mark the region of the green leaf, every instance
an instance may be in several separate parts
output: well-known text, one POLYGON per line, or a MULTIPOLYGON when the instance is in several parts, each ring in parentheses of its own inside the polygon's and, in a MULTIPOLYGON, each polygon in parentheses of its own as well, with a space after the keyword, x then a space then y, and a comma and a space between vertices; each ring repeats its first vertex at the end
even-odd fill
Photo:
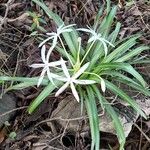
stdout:
POLYGON ((94 94, 93 96, 93 92, 91 88, 92 87, 88 87, 86 88, 87 92, 87 96, 85 93, 85 99, 86 109, 89 117, 91 132, 92 140, 91 149, 93 150, 95 146, 95 150, 99 150, 100 141, 99 134, 100 134, 99 131, 99 119, 98 117, 96 104, 94 94))
POLYGON ((113 107, 112 108, 111 104, 109 104, 107 100, 101 95, 101 97, 102 97, 105 104, 105 108, 110 117, 112 118, 114 126, 116 130, 118 138, 120 144, 120 148, 118 149, 123 150, 124 148, 125 142, 126 140, 124 130, 120 120, 119 119, 119 118, 113 107))
POLYGON ((36 22, 35 24, 34 22, 31 26, 31 31, 33 31, 37 26, 36 22))
POLYGON ((130 64, 126 63, 102 63, 104 64, 100 64, 99 66, 95 68, 94 72, 97 74, 101 74, 101 71, 103 74, 103 71, 110 70, 108 71, 112 70, 116 70, 120 69, 125 71, 127 72, 136 78, 141 84, 141 86, 142 84, 145 88, 147 84, 146 83, 143 78, 130 64))
POLYGON ((116 86, 110 82, 106 80, 105 81, 106 85, 108 89, 110 89, 113 93, 117 95, 121 98, 127 102, 129 103, 127 104, 129 104, 142 116, 146 119, 147 117, 146 116, 137 103, 124 92, 116 86))
POLYGON ((112 78, 115 82, 115 80, 120 82, 133 88, 134 89, 138 90, 139 91, 145 95, 148 96, 150 96, 150 92, 149 89, 145 88, 139 84, 134 80, 118 72, 112 71, 107 71, 103 72, 103 75, 109 75, 114 77, 112 78))
POLYGON ((93 89, 93 91, 94 91, 96 96, 98 99, 102 109, 104 110, 104 104, 102 98, 102 97, 99 90, 96 85, 91 85, 93 89))
MULTIPOLYGON (((13 81, 24 82, 28 82, 26 83, 30 82, 34 83, 33 82, 37 84, 37 83, 39 79, 39 77, 34 77, 30 78, 26 77, 14 77, 4 76, 0 76, 0 81, 13 81)), ((44 78, 41 84, 45 84, 44 85, 48 84, 49 80, 45 78, 44 78)))
MULTIPOLYGON (((118 22, 116 25, 116 27, 114 31, 112 32, 108 38, 108 39, 110 42, 110 43, 114 44, 117 38, 119 31, 120 31, 121 23, 118 22)), ((110 46, 108 46, 108 49, 112 47, 110 46)))
POLYGON ((124 62, 131 59, 132 57, 137 55, 141 53, 142 51, 150 49, 148 46, 141 46, 137 48, 133 50, 132 50, 126 54, 115 61, 116 62, 124 62))
POLYGON ((136 44, 136 41, 135 40, 140 37, 138 36, 136 37, 134 37, 130 39, 121 45, 108 55, 106 56, 102 62, 103 63, 107 63, 115 59, 116 59, 122 55, 128 50, 130 49, 128 48, 130 48, 136 44))
POLYGON ((18 90, 25 89, 25 88, 37 85, 37 83, 35 82, 25 82, 21 83, 11 86, 6 89, 6 91, 14 90, 18 90))
MULTIPOLYGON (((27 110, 30 115, 39 105, 40 104, 41 104, 44 99, 49 96, 52 91, 56 88, 52 83, 49 83, 42 91, 38 96, 30 105, 28 108, 28 110, 27 110)), ((59 85, 60 83, 58 81, 54 84, 59 85)))

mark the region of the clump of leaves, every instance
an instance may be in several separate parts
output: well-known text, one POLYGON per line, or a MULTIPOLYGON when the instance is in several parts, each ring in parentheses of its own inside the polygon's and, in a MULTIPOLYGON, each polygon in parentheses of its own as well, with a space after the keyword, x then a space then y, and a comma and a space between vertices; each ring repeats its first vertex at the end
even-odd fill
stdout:
POLYGON ((33 22, 31 26, 31 31, 34 31, 38 29, 44 32, 46 32, 46 31, 42 26, 41 24, 46 24, 46 21, 45 20, 41 18, 41 15, 34 13, 36 12, 27 11, 27 13, 28 13, 31 18, 32 16, 32 20, 33 22))
POLYGON ((97 108, 97 100, 101 105, 102 109, 107 112, 112 119, 115 127, 120 145, 120 149, 123 149, 126 139, 122 125, 115 110, 106 98, 103 93, 108 90, 119 96, 124 101, 128 103, 137 113, 146 118, 144 113, 136 102, 126 93, 115 85, 116 81, 127 85, 148 96, 150 96, 150 92, 142 76, 135 70, 131 64, 137 64, 137 57, 142 51, 150 49, 146 46, 137 46, 136 41, 140 35, 136 35, 120 40, 117 39, 121 24, 117 22, 114 30, 111 29, 114 18, 116 13, 117 7, 115 6, 110 9, 110 5, 109 0, 107 6, 107 14, 101 23, 99 19, 103 11, 102 7, 97 15, 97 16, 93 27, 81 28, 77 28, 75 24, 68 25, 66 26, 60 17, 56 14, 49 10, 45 4, 37 0, 31 0, 40 6, 50 18, 54 20, 58 27, 57 32, 47 33, 47 39, 45 39, 40 43, 42 63, 33 64, 29 67, 38 68, 43 68, 40 77, 27 78, 19 77, 0 77, 0 80, 5 81, 9 80, 16 81, 20 81, 21 83, 11 86, 6 90, 18 89, 36 85, 40 86, 41 85, 45 86, 45 87, 36 99, 31 104, 27 110, 31 114, 46 97, 56 91, 55 96, 59 96, 63 92, 70 87, 73 94, 77 101, 85 104, 85 105, 89 119, 92 140, 91 149, 99 150, 100 141, 99 126, 99 120, 97 108), (60 55, 60 59, 50 63, 51 52, 55 50, 58 51, 60 55), (87 41, 87 45, 82 45, 82 38, 79 36, 81 31, 89 35, 89 40, 87 41), (132 77, 126 76, 125 72, 131 75, 132 77), (51 45, 49 49, 46 49, 47 45, 51 45))

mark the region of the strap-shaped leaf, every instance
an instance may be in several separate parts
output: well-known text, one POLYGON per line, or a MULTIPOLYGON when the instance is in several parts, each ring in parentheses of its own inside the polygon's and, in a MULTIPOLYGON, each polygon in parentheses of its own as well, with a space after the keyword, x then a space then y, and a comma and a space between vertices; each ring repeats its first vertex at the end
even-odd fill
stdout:
POLYGON ((95 95, 98 99, 102 109, 104 109, 104 103, 102 97, 102 95, 101 95, 99 90, 96 85, 91 85, 93 89, 93 90, 95 93, 95 95))
POLYGON ((106 80, 105 81, 106 85, 108 89, 112 91, 113 93, 117 95, 125 101, 129 103, 127 104, 130 104, 139 114, 145 118, 147 118, 143 111, 141 110, 139 106, 135 101, 136 100, 134 100, 128 96, 128 95, 115 85, 110 82, 106 80))
POLYGON ((141 53, 142 51, 150 49, 150 47, 146 46, 141 46, 137 48, 133 50, 132 50, 123 56, 116 60, 114 61, 117 62, 124 62, 129 60, 133 57, 141 53))
MULTIPOLYGON (((110 42, 110 43, 114 44, 116 40, 120 30, 121 25, 122 24, 118 22, 116 25, 116 27, 114 31, 112 32, 108 38, 108 39, 110 42)), ((112 48, 109 46, 108 46, 108 47, 112 48)))
POLYGON ((112 76, 112 78, 115 82, 115 80, 120 82, 133 88, 134 89, 135 89, 140 92, 147 96, 150 96, 150 90, 147 88, 145 88, 139 84, 134 80, 118 72, 112 71, 107 71, 103 72, 103 75, 108 75, 112 76))
POLYGON ((118 139, 120 144, 120 148, 118 149, 123 150, 124 149, 125 141, 126 139, 123 127, 121 123, 117 114, 114 109, 105 98, 105 96, 104 98, 101 94, 101 96, 105 104, 105 108, 107 112, 112 119, 114 124, 114 126, 116 130, 118 139))
POLYGON ((133 76, 140 82, 142 86, 146 87, 147 84, 146 83, 143 78, 130 64, 126 63, 104 63, 102 64, 101 64, 96 68, 94 72, 97 74, 101 74, 101 71, 103 74, 103 71, 117 70, 119 69, 127 72, 133 76))
POLYGON ((136 39, 140 37, 138 36, 136 37, 134 37, 130 39, 121 45, 108 55, 106 56, 102 62, 105 63, 107 63, 113 60, 113 59, 117 59, 116 58, 121 56, 122 55, 128 50, 130 49, 128 48, 130 48, 136 44, 136 39))
MULTIPOLYGON (((33 101, 28 108, 28 110, 27 110, 30 115, 39 105, 40 104, 41 104, 44 99, 49 96, 52 91, 56 88, 52 83, 49 83, 42 91, 34 101, 33 99, 33 101)), ((55 84, 58 85, 61 83, 57 81, 55 84)))
MULTIPOLYGON (((4 76, 0 76, 0 81, 13 81, 24 82, 28 82, 26 83, 31 82, 37 84, 39 77, 31 77, 33 78, 25 77, 14 77, 4 76)), ((48 84, 49 80, 44 78, 41 84, 46 85, 48 84)))
POLYGON ((7 92, 11 90, 19 90, 24 89, 28 87, 31 87, 37 85, 37 82, 21 82, 23 83, 16 84, 7 88, 5 91, 7 91, 7 92))
POLYGON ((100 135, 99 130, 99 119, 98 117, 96 104, 95 97, 94 97, 92 89, 89 87, 86 88, 87 92, 87 96, 85 93, 84 97, 85 95, 85 100, 86 108, 89 118, 90 126, 91 130, 92 142, 91 146, 91 150, 99 150, 100 140, 99 133, 100 135))

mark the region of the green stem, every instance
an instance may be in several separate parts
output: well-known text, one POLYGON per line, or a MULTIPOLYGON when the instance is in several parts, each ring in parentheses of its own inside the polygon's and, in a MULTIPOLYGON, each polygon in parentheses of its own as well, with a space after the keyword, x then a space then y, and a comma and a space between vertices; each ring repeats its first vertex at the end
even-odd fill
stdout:
POLYGON ((86 53, 81 61, 80 65, 81 65, 90 51, 95 42, 96 41, 93 41, 86 53))
POLYGON ((66 55, 68 58, 73 68, 73 65, 74 67, 72 60, 71 60, 67 51, 65 47, 61 38, 60 37, 59 35, 58 37, 64 50, 66 54, 66 55))

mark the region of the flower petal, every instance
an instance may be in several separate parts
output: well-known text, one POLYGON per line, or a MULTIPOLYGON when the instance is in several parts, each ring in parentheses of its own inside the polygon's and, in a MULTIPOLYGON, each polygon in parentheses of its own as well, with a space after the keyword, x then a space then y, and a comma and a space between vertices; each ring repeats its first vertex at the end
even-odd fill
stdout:
POLYGON ((65 29, 61 31, 61 33, 68 32, 72 32, 74 30, 70 29, 65 29))
POLYGON ((102 40, 107 43, 113 47, 116 47, 114 45, 105 39, 102 40))
POLYGON ((44 77, 46 71, 47 70, 43 69, 39 78, 38 82, 37 87, 39 87, 44 77))
POLYGON ((51 82, 54 86, 55 85, 52 78, 49 68, 46 69, 48 78, 51 82))
POLYGON ((77 92, 73 83, 72 82, 70 83, 72 92, 77 101, 79 102, 79 96, 77 92))
POLYGON ((46 56, 46 47, 47 46, 43 45, 41 51, 41 57, 43 62, 45 63, 46 61, 45 54, 46 56))
POLYGON ((37 68, 45 67, 45 64, 33 64, 28 67, 37 68))
POLYGON ((57 44, 58 36, 55 36, 53 40, 52 47, 53 50, 57 44))
POLYGON ((94 33, 90 30, 85 28, 79 28, 76 30, 81 31, 93 34, 94 33))
POLYGON ((55 38, 53 37, 48 37, 48 38, 44 40, 44 41, 39 44, 39 48, 40 47, 45 44, 45 43, 51 39, 55 38))
POLYGON ((85 64, 73 75, 73 77, 71 78, 75 79, 79 77, 88 67, 90 63, 89 62, 85 64))
POLYGON ((69 24, 71 25, 64 26, 63 29, 64 30, 73 26, 76 26, 76 24, 69 24))
POLYGON ((58 61, 56 61, 48 63, 48 65, 49 67, 53 67, 58 66, 62 64, 62 61, 60 60, 58 61))
POLYGON ((67 82, 56 92, 55 97, 59 96, 69 85, 69 82, 67 82))
POLYGON ((101 77, 101 88, 104 93, 106 89, 106 85, 105 82, 101 77))
POLYGON ((61 59, 61 63, 62 61, 61 65, 64 73, 67 78, 70 79, 70 75, 68 71, 67 67, 64 60, 63 59, 62 57, 61 59))
POLYGON ((69 80, 65 77, 63 77, 53 73, 50 73, 52 78, 53 78, 60 81, 67 82, 69 80))
POLYGON ((100 39, 99 37, 99 41, 102 42, 102 43, 104 47, 105 57, 107 55, 108 51, 108 49, 106 44, 101 37, 100 39))
POLYGON ((56 35, 56 33, 54 32, 50 32, 52 33, 45 33, 49 36, 51 36, 51 37, 56 35))
POLYGON ((93 42, 91 41, 96 41, 96 37, 95 36, 91 36, 93 37, 89 38, 88 43, 93 42))
POLYGON ((83 80, 77 79, 79 80, 73 80, 74 83, 83 85, 94 84, 97 82, 93 80, 83 80))

